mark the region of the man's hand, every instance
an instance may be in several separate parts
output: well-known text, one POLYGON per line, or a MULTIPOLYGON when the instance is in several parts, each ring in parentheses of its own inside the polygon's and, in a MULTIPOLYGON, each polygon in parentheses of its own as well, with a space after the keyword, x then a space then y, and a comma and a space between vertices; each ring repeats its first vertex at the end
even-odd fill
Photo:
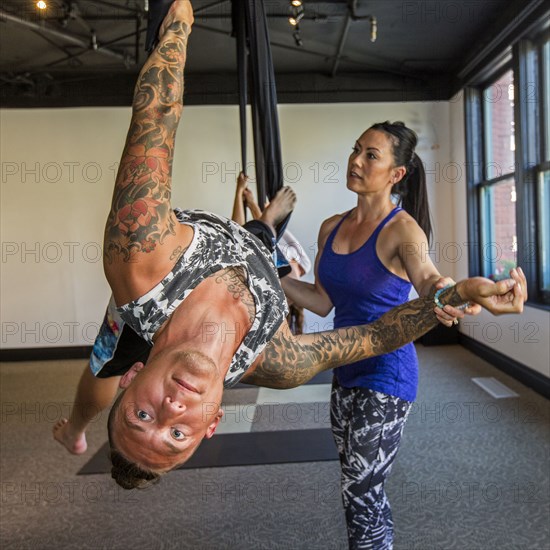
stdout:
POLYGON ((521 268, 510 270, 510 279, 496 282, 480 277, 471 278, 457 283, 456 290, 465 301, 475 302, 495 315, 511 313, 522 313, 524 303, 527 299, 527 285, 525 276, 521 268))
MULTIPOLYGON (((462 319, 466 315, 476 315, 480 313, 483 308, 477 304, 470 304, 468 307, 462 310, 449 305, 445 305, 444 308, 435 307, 434 311, 439 322, 448 327, 458 324, 458 319, 462 319)), ((438 290, 447 286, 455 284, 454 280, 448 277, 442 277, 435 283, 434 287, 438 290)))
MULTIPOLYGON (((443 308, 435 307, 434 312, 439 322, 448 327, 458 323, 457 319, 464 317, 464 312, 450 305, 447 305, 443 308)), ((442 277, 435 283, 434 287, 438 290, 447 286, 456 284, 454 280, 448 277, 442 277)))

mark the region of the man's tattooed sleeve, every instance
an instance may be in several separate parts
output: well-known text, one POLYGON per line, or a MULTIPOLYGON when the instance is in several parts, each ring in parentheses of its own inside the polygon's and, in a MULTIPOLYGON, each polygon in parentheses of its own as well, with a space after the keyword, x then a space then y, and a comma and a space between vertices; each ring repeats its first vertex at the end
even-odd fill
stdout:
POLYGON ((189 28, 185 23, 175 21, 142 69, 135 87, 132 118, 117 177, 105 233, 105 260, 110 264, 116 255, 127 262, 138 259, 137 254, 152 252, 169 235, 174 235, 177 222, 171 208, 171 176, 176 130, 181 117, 184 79, 183 74, 189 28))
MULTIPOLYGON (((243 379, 245 383, 281 389, 295 387, 305 383, 319 372, 390 352, 420 337, 438 324, 434 311, 433 293, 430 297, 419 298, 392 309, 375 322, 369 324, 298 336, 293 336, 286 322, 279 330, 263 352, 254 370, 243 379)), ((444 304, 457 305, 464 303, 454 286, 442 293, 440 299, 444 304)))

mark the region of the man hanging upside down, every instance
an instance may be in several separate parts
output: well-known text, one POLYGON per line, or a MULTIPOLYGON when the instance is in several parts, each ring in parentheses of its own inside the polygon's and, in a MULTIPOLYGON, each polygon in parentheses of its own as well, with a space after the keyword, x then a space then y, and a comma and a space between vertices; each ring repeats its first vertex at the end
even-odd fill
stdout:
MULTIPOLYGON (((145 364, 139 357, 119 381, 124 390, 113 405, 109 419, 109 435, 114 479, 125 488, 140 487, 189 459, 204 437, 211 437, 223 414, 220 406, 223 389, 241 382, 284 390, 303 384, 319 372, 393 350, 421 336, 437 324, 434 305, 460 306, 473 301, 496 314, 521 312, 526 298, 526 281, 520 269, 511 271, 512 279, 496 283, 480 277, 464 280, 434 296, 414 300, 390 311, 373 324, 293 337, 286 322, 287 304, 268 250, 251 234, 235 223, 207 212, 172 209, 170 202, 172 165, 176 130, 182 113, 183 79, 187 42, 194 19, 190 1, 174 1, 159 31, 160 41, 141 70, 135 89, 131 123, 122 157, 106 227, 104 245, 104 268, 121 320, 152 347, 145 364)), ((67 423, 57 427, 57 439, 67 444, 67 423)), ((273 215, 275 224, 292 205, 290 200, 273 215)))

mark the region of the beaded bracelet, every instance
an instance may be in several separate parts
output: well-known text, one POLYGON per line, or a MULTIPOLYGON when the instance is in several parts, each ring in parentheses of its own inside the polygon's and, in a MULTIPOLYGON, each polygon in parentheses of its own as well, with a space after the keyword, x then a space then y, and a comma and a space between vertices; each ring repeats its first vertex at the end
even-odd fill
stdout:
MULTIPOLYGON (((456 285, 450 284, 441 289, 437 290, 434 296, 434 301, 437 307, 443 309, 445 305, 440 302, 439 297, 443 291, 447 290, 447 289, 452 287, 456 285)), ((464 310, 469 307, 470 307, 470 302, 465 303, 458 306, 452 306, 450 307, 454 307, 459 310, 464 310)))

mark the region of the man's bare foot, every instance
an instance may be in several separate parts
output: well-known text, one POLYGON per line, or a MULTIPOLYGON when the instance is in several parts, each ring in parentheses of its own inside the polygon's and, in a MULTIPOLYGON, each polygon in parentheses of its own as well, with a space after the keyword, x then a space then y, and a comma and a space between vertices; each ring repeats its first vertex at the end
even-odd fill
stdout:
POLYGON ((84 432, 74 432, 71 423, 65 418, 61 418, 55 425, 53 429, 53 437, 67 449, 71 453, 76 455, 83 454, 87 448, 87 442, 84 432))
POLYGON ((293 211, 296 201, 296 194, 290 187, 286 186, 279 190, 273 199, 265 209, 260 219, 275 228, 280 222, 284 220, 289 213, 293 211))
POLYGON ((174 22, 178 21, 184 23, 188 26, 188 30, 190 33, 194 20, 193 9, 190 0, 175 0, 171 6, 159 30, 159 37, 162 38, 166 32, 174 22))

